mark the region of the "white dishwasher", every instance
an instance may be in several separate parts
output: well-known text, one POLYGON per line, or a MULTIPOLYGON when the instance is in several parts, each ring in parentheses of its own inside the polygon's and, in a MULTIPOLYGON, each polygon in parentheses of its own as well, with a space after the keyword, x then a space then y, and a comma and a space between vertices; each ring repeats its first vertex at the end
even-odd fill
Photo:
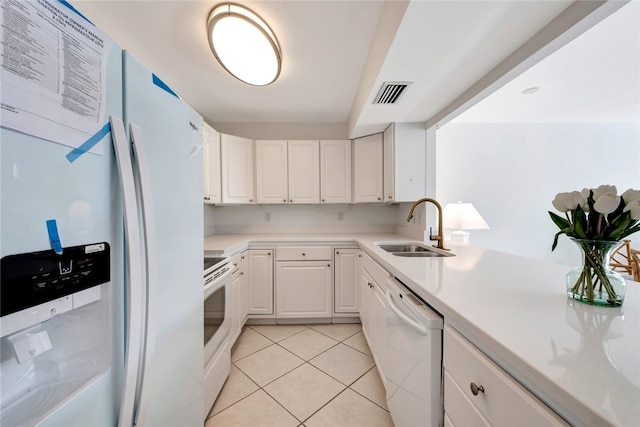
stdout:
POLYGON ((441 316, 431 309, 396 278, 391 277, 387 279, 386 359, 385 369, 387 400, 387 405, 396 427, 439 426, 443 425, 443 414, 441 377, 442 373, 442 336, 443 320, 441 316))

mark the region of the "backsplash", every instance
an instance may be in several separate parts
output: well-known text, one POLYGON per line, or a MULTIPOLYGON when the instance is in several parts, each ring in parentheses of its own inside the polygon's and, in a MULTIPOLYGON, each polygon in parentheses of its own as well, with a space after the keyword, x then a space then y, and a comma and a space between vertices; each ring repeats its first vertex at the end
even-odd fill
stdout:
POLYGON ((262 205, 240 206, 204 206, 204 235, 238 233, 342 233, 393 232, 412 233, 416 229, 416 235, 422 235, 422 229, 419 224, 410 224, 401 219, 406 217, 408 210, 406 204, 387 205, 383 204, 347 204, 343 205, 262 205))

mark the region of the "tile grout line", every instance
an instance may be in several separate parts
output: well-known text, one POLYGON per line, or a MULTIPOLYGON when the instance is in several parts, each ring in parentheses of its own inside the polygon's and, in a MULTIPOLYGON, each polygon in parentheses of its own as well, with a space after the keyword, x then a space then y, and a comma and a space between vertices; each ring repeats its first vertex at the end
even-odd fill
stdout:
POLYGON ((228 410, 237 404, 261 390, 281 407, 297 421, 302 425, 348 389, 385 411, 389 411, 367 397, 350 387, 352 386, 374 368, 377 369, 375 364, 352 382, 346 385, 339 380, 320 368, 309 362, 340 344, 342 344, 370 358, 371 356, 348 344, 343 342, 362 332, 361 329, 353 334, 341 340, 338 340, 313 328, 312 326, 303 324, 306 328, 314 331, 337 342, 333 345, 307 360, 303 358, 281 345, 280 342, 292 337, 305 331, 306 329, 297 332, 279 341, 275 341, 252 327, 253 326, 264 326, 262 325, 245 325, 250 329, 262 336, 272 343, 265 347, 232 362, 233 365, 254 384, 259 388, 213 415, 206 417, 205 421, 228 410), (274 382, 295 370, 305 365, 306 363, 334 380, 344 388, 304 420, 300 420, 268 392, 265 388, 274 382), (263 386, 260 385, 237 365, 236 362, 265 349, 270 347, 274 344, 303 361, 303 363, 284 373, 263 386))

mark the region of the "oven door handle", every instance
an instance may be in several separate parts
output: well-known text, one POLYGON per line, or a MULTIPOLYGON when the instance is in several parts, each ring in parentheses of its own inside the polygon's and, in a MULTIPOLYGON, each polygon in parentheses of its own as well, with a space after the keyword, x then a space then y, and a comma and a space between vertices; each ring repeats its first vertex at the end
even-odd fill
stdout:
POLYGON ((228 277, 232 275, 231 269, 229 269, 224 273, 218 277, 209 281, 205 277, 204 295, 205 299, 212 294, 222 286, 224 286, 224 283, 228 277))

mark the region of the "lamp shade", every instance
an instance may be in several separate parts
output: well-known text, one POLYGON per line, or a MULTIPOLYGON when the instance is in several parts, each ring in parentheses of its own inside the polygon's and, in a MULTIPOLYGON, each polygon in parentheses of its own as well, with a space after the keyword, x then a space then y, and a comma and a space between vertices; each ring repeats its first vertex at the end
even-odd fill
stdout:
POLYGON ((443 211, 443 218, 444 228, 460 230, 489 229, 488 225, 481 216, 474 206, 470 203, 463 203, 459 201, 456 203, 451 203, 446 205, 443 211))

